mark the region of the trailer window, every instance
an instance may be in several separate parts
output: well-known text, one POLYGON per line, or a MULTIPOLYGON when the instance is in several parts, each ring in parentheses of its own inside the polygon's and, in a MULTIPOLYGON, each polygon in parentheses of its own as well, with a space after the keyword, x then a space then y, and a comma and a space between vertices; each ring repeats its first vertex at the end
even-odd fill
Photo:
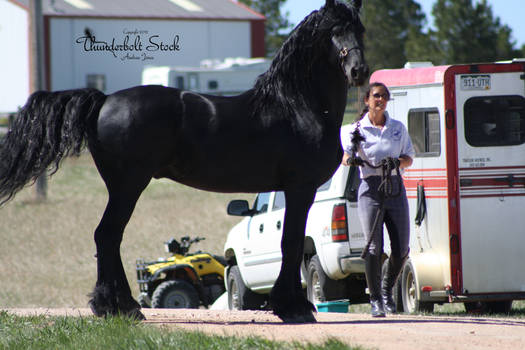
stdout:
POLYGON ((515 95, 513 96, 500 96, 474 97, 467 100, 464 105, 465 137, 468 144, 475 147, 519 145, 525 143, 525 98, 515 95))
POLYGON ((408 130, 416 153, 416 157, 438 157, 440 154, 440 143, 441 139, 440 134, 440 118, 438 108, 419 108, 417 109, 410 109, 408 113, 408 130))

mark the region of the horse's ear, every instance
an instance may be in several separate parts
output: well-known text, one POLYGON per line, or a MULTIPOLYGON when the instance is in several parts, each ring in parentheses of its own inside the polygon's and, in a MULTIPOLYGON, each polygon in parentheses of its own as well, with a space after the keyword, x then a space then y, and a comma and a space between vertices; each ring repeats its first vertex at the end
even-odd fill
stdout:
POLYGON ((353 5, 355 9, 359 10, 361 8, 362 4, 362 0, 353 0, 352 3, 353 1, 353 5))
POLYGON ((335 6, 335 0, 326 0, 325 6, 327 7, 331 7, 335 6))

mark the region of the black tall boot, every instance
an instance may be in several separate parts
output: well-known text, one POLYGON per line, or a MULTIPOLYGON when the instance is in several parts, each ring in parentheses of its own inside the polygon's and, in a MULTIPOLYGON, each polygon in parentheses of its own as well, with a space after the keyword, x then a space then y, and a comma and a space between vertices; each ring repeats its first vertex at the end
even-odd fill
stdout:
POLYGON ((393 288, 399 277, 402 269, 406 260, 407 260, 407 255, 403 258, 396 258, 391 255, 386 266, 386 270, 383 277, 381 289, 382 299, 384 309, 387 313, 392 314, 397 312, 396 304, 393 298, 393 288))
POLYGON ((366 278, 370 296, 371 312, 372 317, 385 317, 385 313, 382 300, 381 293, 381 257, 376 255, 368 254, 365 258, 365 270, 366 278))

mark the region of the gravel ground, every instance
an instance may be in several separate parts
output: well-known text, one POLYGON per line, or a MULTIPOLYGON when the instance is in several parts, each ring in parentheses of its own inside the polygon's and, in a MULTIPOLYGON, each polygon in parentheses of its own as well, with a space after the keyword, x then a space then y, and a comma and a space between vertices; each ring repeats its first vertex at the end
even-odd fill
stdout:
MULTIPOLYGON (((509 319, 499 319, 483 317, 456 317, 397 315, 379 319, 375 319, 366 314, 336 313, 316 313, 317 323, 296 325, 284 324, 269 311, 236 311, 193 309, 142 309, 147 319, 144 323, 169 329, 197 330, 212 334, 242 336, 258 336, 274 340, 318 343, 332 337, 351 345, 359 345, 370 348, 394 350, 399 349, 496 349, 500 350, 511 349, 523 349, 525 345, 525 320, 509 319)), ((5 309, 9 312, 18 315, 42 315, 93 316, 88 309, 5 309)))

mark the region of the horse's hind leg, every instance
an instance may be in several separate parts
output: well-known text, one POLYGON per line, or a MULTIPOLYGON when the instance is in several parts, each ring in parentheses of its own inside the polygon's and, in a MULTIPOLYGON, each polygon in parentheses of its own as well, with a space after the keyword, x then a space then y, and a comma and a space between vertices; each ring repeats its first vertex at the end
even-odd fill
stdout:
POLYGON ((282 259, 282 264, 280 273, 270 295, 270 302, 274 312, 278 316, 285 322, 290 323, 316 322, 313 312, 315 308, 306 298, 302 290, 300 272, 300 268, 303 257, 305 229, 307 216, 315 195, 315 187, 311 188, 303 188, 285 191, 286 205, 282 242, 281 241, 282 259))
POLYGON ((97 281, 89 303, 94 314, 98 316, 121 314, 143 319, 139 304, 134 300, 125 274, 120 255, 120 246, 125 228, 131 216, 140 195, 150 181, 151 177, 137 175, 136 169, 130 169, 127 176, 117 177, 112 177, 103 176, 109 193, 109 199, 103 216, 95 232, 95 240, 97 251, 97 281))

